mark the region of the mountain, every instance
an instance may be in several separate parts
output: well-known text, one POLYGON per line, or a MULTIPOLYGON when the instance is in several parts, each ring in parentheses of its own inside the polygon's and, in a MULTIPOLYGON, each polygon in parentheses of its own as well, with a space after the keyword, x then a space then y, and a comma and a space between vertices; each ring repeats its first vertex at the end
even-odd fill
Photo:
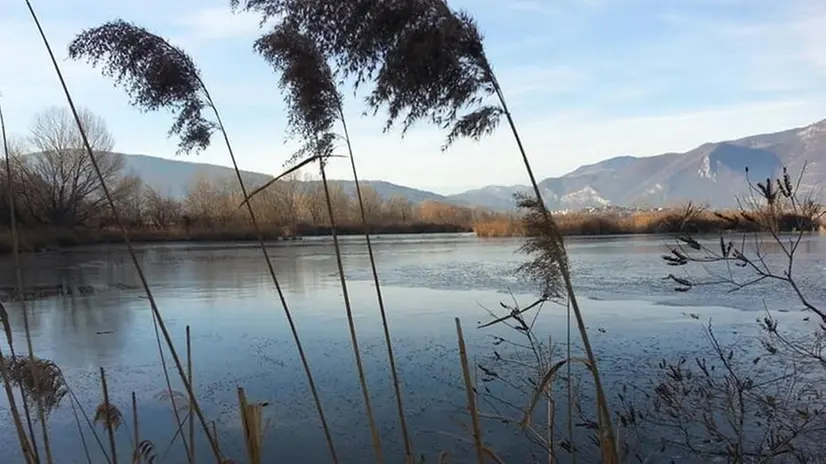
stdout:
POLYGON ((505 211, 515 209, 514 193, 526 193, 532 190, 528 185, 514 185, 512 186, 490 186, 471 190, 457 194, 447 196, 447 200, 453 204, 476 205, 498 211, 505 211))
MULTIPOLYGON (((539 184, 546 202, 552 209, 576 209, 611 205, 622 206, 670 206, 690 201, 719 208, 737 206, 737 198, 749 194, 746 173, 748 167, 748 179, 755 182, 779 175, 785 165, 794 177, 806 166, 801 182, 801 192, 812 191, 826 181, 826 119, 808 126, 773 133, 752 136, 730 141, 707 143, 685 153, 669 153, 648 157, 621 156, 584 166, 560 177, 543 179, 539 184)), ((453 201, 469 201, 479 205, 497 209, 512 209, 514 202, 507 198, 516 190, 528 191, 528 186, 489 186, 448 197, 453 201)))
MULTIPOLYGON (((140 177, 145 184, 162 193, 173 197, 180 198, 186 195, 188 183, 200 175, 215 181, 220 181, 226 179, 235 179, 235 174, 232 168, 216 165, 169 159, 143 155, 133 155, 125 154, 125 173, 140 177)), ((375 189, 379 196, 385 200, 397 196, 405 197, 414 204, 429 200, 433 201, 450 202, 445 196, 431 192, 398 185, 389 182, 365 180, 360 182, 364 186, 369 186, 375 189)), ((242 177, 250 186, 260 185, 269 180, 271 176, 257 172, 242 171, 242 177)), ((339 184, 345 191, 355 198, 355 182, 346 180, 329 180, 330 184, 339 184)), ((307 181, 311 184, 319 181, 307 181)))
MULTIPOLYGON (((690 201, 720 208, 737 206, 737 197, 748 193, 746 170, 753 183, 778 175, 785 165, 794 176, 806 165, 806 170, 801 182, 801 190, 814 190, 826 180, 826 119, 810 125, 774 133, 757 135, 729 141, 706 143, 685 153, 668 153, 647 157, 624 155, 580 167, 564 176, 544 179, 539 185, 548 206, 553 209, 575 209, 606 206, 670 206, 690 201)), ((145 183, 162 192, 177 197, 185 195, 188 183, 199 174, 217 180, 234 178, 234 171, 227 167, 140 155, 125 155, 127 172, 141 177, 145 183)), ((513 193, 532 191, 527 185, 489 186, 448 196, 381 181, 363 181, 363 185, 372 186, 384 200, 397 196, 405 197, 413 203, 436 201, 465 206, 477 206, 494 210, 511 210, 515 208, 513 193)), ((252 185, 259 185, 272 177, 262 173, 243 172, 244 179, 252 185)), ((334 184, 339 184, 352 195, 356 195, 354 181, 330 180, 334 184)))

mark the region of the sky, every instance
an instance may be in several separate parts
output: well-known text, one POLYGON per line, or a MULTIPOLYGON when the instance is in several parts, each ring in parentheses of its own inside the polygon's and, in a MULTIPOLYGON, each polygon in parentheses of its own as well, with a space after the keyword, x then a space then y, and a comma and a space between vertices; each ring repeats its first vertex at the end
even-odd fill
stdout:
MULTIPOLYGON (((537 177, 560 176, 582 165, 621 155, 650 156, 666 152, 687 151, 701 144, 808 125, 826 117, 826 0, 453 0, 448 3, 474 15, 485 35, 485 46, 520 131, 537 177)), ((231 13, 227 0, 31 0, 59 58, 76 103, 102 117, 116 140, 115 151, 231 166, 225 147, 218 143, 197 155, 175 155, 177 140, 166 135, 173 117, 167 112, 145 113, 130 107, 125 93, 91 66, 67 59, 66 45, 81 30, 118 18, 136 23, 182 47, 196 60, 229 132, 240 168, 277 175, 297 144, 286 140, 286 114, 276 75, 251 47, 262 31, 257 16, 231 13)), ((460 141, 444 153, 440 149, 446 133, 431 125, 419 124, 402 137, 398 130, 383 134, 384 114, 364 116, 363 96, 344 88, 346 116, 361 179, 381 180, 447 194, 488 185, 526 184, 528 178, 512 136, 504 125, 480 142, 460 141)), ((23 0, 0 0, 0 99, 11 135, 25 138, 35 114, 52 106, 66 106, 62 91, 23 0)), ((352 178, 348 160, 341 158, 330 161, 330 178, 352 178)))

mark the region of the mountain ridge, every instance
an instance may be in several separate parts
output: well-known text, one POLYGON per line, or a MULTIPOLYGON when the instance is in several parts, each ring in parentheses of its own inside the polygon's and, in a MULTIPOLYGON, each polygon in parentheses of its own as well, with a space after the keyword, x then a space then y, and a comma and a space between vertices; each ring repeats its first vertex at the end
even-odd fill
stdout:
MULTIPOLYGON (((547 205, 556 210, 589 208, 606 206, 649 207, 669 206, 690 201, 720 208, 736 206, 737 198, 748 192, 748 180, 755 181, 779 175, 785 165, 792 174, 798 173, 806 166, 805 174, 801 179, 801 189, 813 191, 826 179, 826 119, 808 125, 771 133, 747 136, 739 139, 704 143, 684 153, 670 152, 652 156, 621 155, 582 166, 562 176, 545 178, 538 183, 547 205)), ((171 196, 180 197, 185 194, 187 182, 197 175, 203 175, 216 179, 234 175, 232 168, 211 164, 141 155, 126 154, 125 172, 141 177, 147 185, 171 196)), ((384 200, 400 195, 415 203, 437 201, 464 206, 475 206, 498 211, 514 210, 513 194, 519 192, 529 193, 532 189, 526 185, 490 185, 450 195, 408 187, 381 180, 364 180, 361 184, 373 187, 384 200)), ((249 182, 260 185, 270 179, 271 175, 243 170, 241 175, 249 182)), ((339 184, 351 195, 355 194, 354 182, 347 180, 330 180, 335 184, 339 184)))

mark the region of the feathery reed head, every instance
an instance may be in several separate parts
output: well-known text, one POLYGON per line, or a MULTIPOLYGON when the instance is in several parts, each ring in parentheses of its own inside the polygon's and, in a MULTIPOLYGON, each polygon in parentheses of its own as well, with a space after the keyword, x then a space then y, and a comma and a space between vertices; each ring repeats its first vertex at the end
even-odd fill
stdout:
POLYGON ((310 38, 302 34, 294 27, 282 24, 276 27, 269 33, 259 38, 255 43, 255 50, 264 57, 281 76, 279 84, 280 88, 287 91, 284 98, 289 108, 289 125, 298 135, 311 137, 331 129, 340 112, 341 98, 334 81, 332 71, 323 54, 310 38))
POLYGON ((111 427, 113 431, 118 429, 123 424, 123 415, 119 409, 114 405, 110 403, 108 404, 104 402, 99 404, 96 409, 95 415, 93 420, 95 424, 99 424, 107 430, 111 427))
POLYGON ((153 111, 164 108, 176 113, 176 118, 168 134, 180 136, 178 153, 204 150, 208 146, 216 124, 202 116, 202 111, 210 105, 200 78, 200 71, 192 59, 185 52, 145 29, 123 20, 115 20, 96 27, 82 31, 69 45, 69 56, 75 60, 83 59, 95 66, 100 65, 102 74, 113 78, 116 84, 122 85, 130 96, 132 104, 146 111, 153 111))
POLYGON ((336 137, 332 131, 335 121, 340 117, 342 101, 341 96, 336 87, 332 71, 323 53, 310 38, 304 35, 295 27, 288 24, 280 24, 255 42, 255 50, 269 62, 275 71, 281 73, 279 87, 285 91, 284 99, 288 109, 288 121, 290 134, 305 139, 307 144, 293 156, 290 161, 297 161, 310 154, 320 155, 326 157, 332 154, 333 144, 336 137))
POLYGON ((320 0, 232 0, 233 7, 259 12, 265 20, 275 17, 300 31, 335 62, 337 73, 354 78, 357 86, 368 81, 374 81, 375 86, 367 98, 368 105, 376 112, 383 107, 387 108, 388 115, 386 131, 401 119, 404 132, 420 119, 428 120, 449 131, 444 150, 460 137, 478 138, 495 130, 503 111, 499 106, 481 106, 486 97, 496 92, 496 83, 482 45, 482 36, 474 20, 466 12, 454 12, 441 0, 353 0, 345 2, 327 2, 320 0))
POLYGON ((564 246, 562 234, 556 223, 540 202, 535 197, 517 193, 515 197, 519 208, 525 210, 523 225, 528 238, 519 251, 534 258, 518 267, 517 271, 536 283, 540 286, 540 295, 544 298, 552 298, 561 295, 562 274, 567 268, 567 254, 564 246))
POLYGON ((43 404, 44 414, 48 416, 57 407, 68 392, 64 379, 59 367, 53 361, 27 356, 18 355, 4 358, 11 382, 22 388, 26 400, 30 405, 43 404))

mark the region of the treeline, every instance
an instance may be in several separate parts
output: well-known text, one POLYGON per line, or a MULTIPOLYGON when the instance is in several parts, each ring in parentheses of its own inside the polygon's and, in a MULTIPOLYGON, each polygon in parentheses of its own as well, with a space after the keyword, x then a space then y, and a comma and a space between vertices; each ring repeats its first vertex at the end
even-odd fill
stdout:
MULTIPOLYGON (((54 108, 41 112, 35 119, 28 137, 12 142, 9 173, 4 169, 0 177, 4 194, 0 206, 0 225, 6 229, 5 239, 0 248, 10 249, 10 220, 13 206, 16 220, 22 231, 20 238, 24 249, 120 240, 119 232, 91 160, 86 154, 74 121, 66 110, 54 108)), ((85 110, 81 117, 97 156, 98 166, 124 223, 135 240, 254 240, 255 234, 246 208, 242 208, 243 196, 236 178, 214 179, 203 177, 188 180, 186 194, 181 198, 172 197, 145 184, 139 178, 125 174, 125 157, 112 152, 114 141, 103 120, 85 110)), ((264 236, 269 239, 329 234, 331 226, 323 184, 306 174, 301 181, 297 175, 279 180, 255 196, 251 202, 264 236)), ((490 221, 493 215, 469 208, 429 201, 414 204, 400 196, 384 199, 370 186, 361 186, 365 216, 373 233, 412 233, 472 231, 474 223, 490 221)), ((329 182, 330 201, 338 230, 341 234, 363 233, 358 200, 338 183, 329 182)), ((257 185, 247 184, 248 191, 255 189, 257 185)))

